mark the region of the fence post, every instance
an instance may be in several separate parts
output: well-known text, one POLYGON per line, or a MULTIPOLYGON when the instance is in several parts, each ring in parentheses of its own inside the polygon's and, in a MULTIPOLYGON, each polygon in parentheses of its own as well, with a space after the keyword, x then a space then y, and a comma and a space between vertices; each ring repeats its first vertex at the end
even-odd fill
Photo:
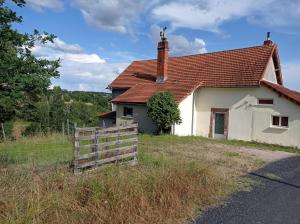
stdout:
POLYGON ((96 154, 95 155, 93 158, 94 162, 95 162, 93 167, 96 168, 97 164, 98 157, 97 142, 97 131, 95 127, 94 135, 94 139, 92 141, 94 145, 92 147, 92 152, 96 154))
POLYGON ((79 141, 79 132, 76 128, 75 126, 74 143, 74 164, 73 162, 74 168, 74 174, 78 174, 79 172, 79 167, 78 169, 79 161, 80 148, 79 141))
POLYGON ((76 127, 77 129, 77 124, 78 123, 74 122, 74 134, 75 132, 76 127))
POLYGON ((65 130, 64 123, 63 121, 62 126, 62 134, 64 138, 65 132, 64 128, 65 130))
POLYGON ((67 119, 67 134, 69 137, 70 132, 69 134, 69 119, 67 119))
POLYGON ((5 132, 4 125, 5 124, 1 123, 2 133, 4 142, 5 140, 6 142, 6 137, 5 132))
MULTIPOLYGON (((133 164, 134 165, 136 165, 138 161, 137 159, 138 149, 138 141, 136 144, 135 151, 136 153, 134 157, 133 164)), ((138 127, 137 125, 134 129, 134 130, 138 135, 138 127)))

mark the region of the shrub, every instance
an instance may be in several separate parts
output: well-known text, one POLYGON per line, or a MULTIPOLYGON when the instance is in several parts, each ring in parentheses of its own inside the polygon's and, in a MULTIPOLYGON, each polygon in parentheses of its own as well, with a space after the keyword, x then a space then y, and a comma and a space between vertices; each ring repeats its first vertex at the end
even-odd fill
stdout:
POLYGON ((171 126, 176 123, 176 124, 180 124, 182 121, 180 116, 180 112, 176 103, 175 98, 173 94, 169 92, 161 92, 154 94, 149 100, 147 104, 148 110, 148 116, 154 121, 158 128, 159 133, 166 133, 170 132, 171 126))

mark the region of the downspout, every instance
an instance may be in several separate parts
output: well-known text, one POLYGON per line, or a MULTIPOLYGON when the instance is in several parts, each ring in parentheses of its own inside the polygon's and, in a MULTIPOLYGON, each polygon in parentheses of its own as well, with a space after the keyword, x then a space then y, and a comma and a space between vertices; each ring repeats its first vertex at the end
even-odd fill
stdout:
POLYGON ((194 99, 194 95, 195 91, 193 91, 192 96, 192 114, 191 129, 191 136, 193 136, 194 128, 194 105, 195 107, 194 103, 195 105, 194 99))

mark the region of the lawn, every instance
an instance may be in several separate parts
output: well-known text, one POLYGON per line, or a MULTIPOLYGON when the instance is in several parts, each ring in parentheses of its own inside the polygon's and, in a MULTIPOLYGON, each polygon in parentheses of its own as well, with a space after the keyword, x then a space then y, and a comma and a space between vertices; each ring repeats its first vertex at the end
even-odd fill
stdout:
POLYGON ((204 210, 219 203, 232 192, 249 188, 247 180, 240 177, 248 172, 258 168, 264 164, 252 157, 242 154, 227 151, 221 147, 214 148, 214 144, 224 144, 224 142, 213 142, 204 138, 195 137, 158 136, 139 135, 139 163, 135 166, 108 165, 97 170, 74 176, 70 168, 73 152, 71 140, 58 135, 25 138, 12 143, 0 143, 0 223, 141 223, 181 223, 186 220, 191 221, 204 210))

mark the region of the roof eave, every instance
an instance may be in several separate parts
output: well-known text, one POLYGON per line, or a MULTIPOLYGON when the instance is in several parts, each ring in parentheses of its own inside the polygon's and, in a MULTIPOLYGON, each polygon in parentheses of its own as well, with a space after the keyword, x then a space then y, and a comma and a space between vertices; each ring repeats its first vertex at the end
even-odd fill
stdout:
POLYGON ((272 90, 278 94, 280 96, 282 96, 294 103, 300 106, 300 101, 297 100, 283 93, 272 86, 267 84, 266 81, 262 81, 261 84, 261 85, 266 87, 272 90))

